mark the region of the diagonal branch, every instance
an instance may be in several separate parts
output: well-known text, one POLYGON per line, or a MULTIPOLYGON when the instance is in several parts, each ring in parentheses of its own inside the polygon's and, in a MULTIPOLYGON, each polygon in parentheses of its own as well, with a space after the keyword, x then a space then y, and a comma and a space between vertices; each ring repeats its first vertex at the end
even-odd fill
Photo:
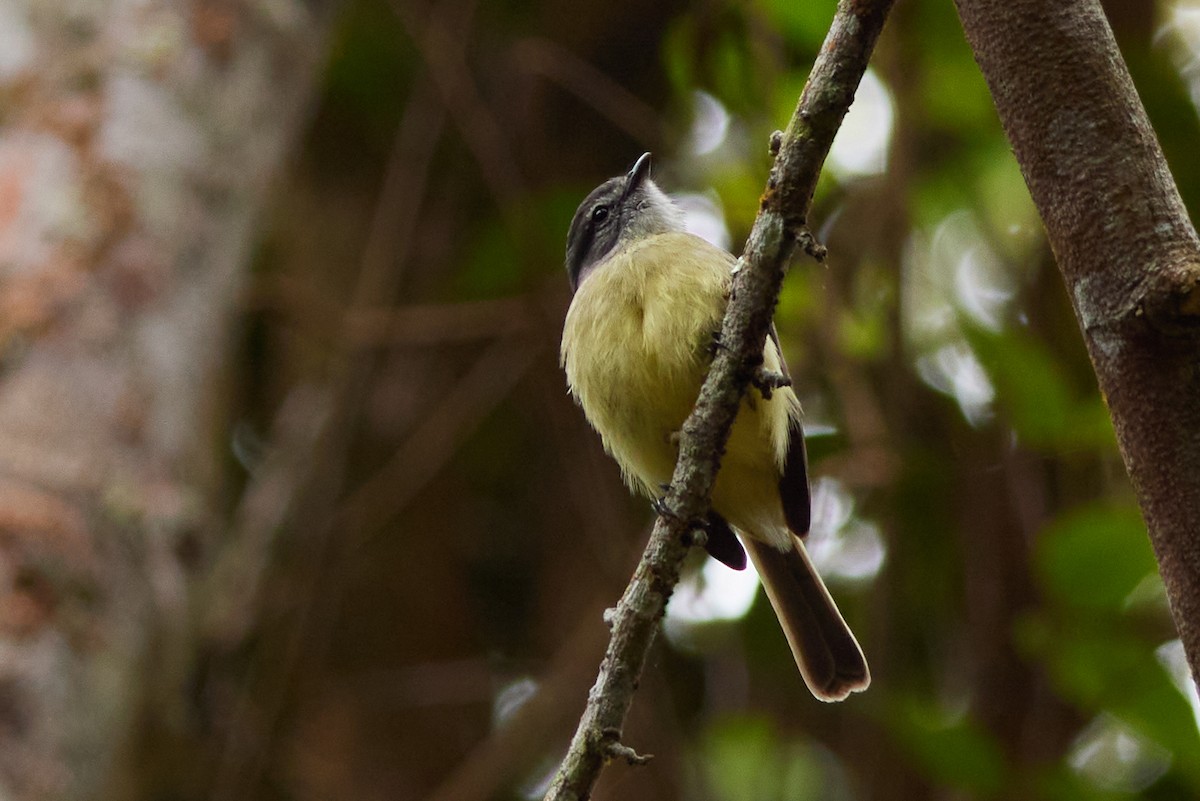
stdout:
POLYGON ((547 801, 587 799, 605 763, 615 758, 628 758, 630 752, 620 745, 620 732, 649 649, 691 541, 692 522, 703 518, 729 432, 763 349, 786 268, 798 243, 818 259, 823 253, 807 231, 807 216, 822 165, 860 81, 892 0, 840 0, 836 15, 786 132, 771 142, 776 157, 760 209, 735 275, 731 300, 722 326, 721 343, 694 410, 683 426, 679 459, 665 503, 669 512, 658 518, 642 559, 612 617, 612 634, 608 650, 567 754, 546 797, 547 801))
POLYGON ((1077 316, 1153 544, 1174 617, 1195 680, 1200 673, 1200 401, 1200 244, 1098 0, 955 0, 963 27, 989 86, 1002 123, 1042 220, 1077 316))

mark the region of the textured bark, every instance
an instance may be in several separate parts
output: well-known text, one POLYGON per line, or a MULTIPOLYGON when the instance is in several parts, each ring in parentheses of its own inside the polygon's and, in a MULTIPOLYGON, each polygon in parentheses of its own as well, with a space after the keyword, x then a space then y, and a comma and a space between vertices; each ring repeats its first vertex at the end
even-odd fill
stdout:
POLYGON ((125 783, 120 771, 135 720, 149 706, 164 721, 180 715, 190 647, 191 592, 207 560, 187 558, 206 551, 207 502, 218 458, 212 389, 257 208, 296 128, 321 52, 329 15, 319 2, 239 3, 169 0, 74 3, 40 0, 0 0, 0 99, 5 111, 0 127, 0 419, 0 797, 18 799, 95 797, 125 783))
POLYGON ((823 162, 857 89, 893 0, 841 0, 830 30, 787 129, 771 143, 776 156, 757 217, 735 274, 732 295, 722 326, 721 343, 697 401, 682 430, 679 457, 665 502, 668 513, 658 517, 644 555, 611 618, 612 636, 582 718, 547 796, 547 801, 588 799, 604 765, 616 758, 639 764, 645 760, 620 742, 621 731, 646 658, 690 544, 694 522, 704 518, 722 453, 743 396, 757 369, 787 266, 799 242, 814 256, 821 257, 824 250, 813 241, 806 227, 809 208, 823 162))
POLYGON ((956 0, 963 26, 990 87, 1003 124, 1042 219, 1081 326, 1102 393, 1108 403, 1121 451, 1140 503, 1194 677, 1200 664, 1200 245, 1098 1, 1094 0, 956 0))

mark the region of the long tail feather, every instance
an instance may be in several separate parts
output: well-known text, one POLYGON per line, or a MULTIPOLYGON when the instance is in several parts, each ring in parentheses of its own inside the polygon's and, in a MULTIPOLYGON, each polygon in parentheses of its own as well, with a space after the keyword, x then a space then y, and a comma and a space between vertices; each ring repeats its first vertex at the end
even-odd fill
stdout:
POLYGON ((769 599, 779 619, 803 678, 816 698, 829 702, 844 700, 851 693, 865 690, 870 682, 870 674, 862 651, 821 579, 816 572, 801 541, 792 535, 793 548, 785 552, 749 537, 744 537, 744 544, 761 577, 769 599))

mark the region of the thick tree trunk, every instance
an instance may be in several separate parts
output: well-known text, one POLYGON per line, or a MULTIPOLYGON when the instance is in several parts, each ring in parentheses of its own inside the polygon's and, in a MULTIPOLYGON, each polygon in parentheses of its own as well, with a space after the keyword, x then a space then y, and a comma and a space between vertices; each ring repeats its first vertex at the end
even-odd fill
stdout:
POLYGON ((990 87, 1003 124, 1045 226, 1082 329, 1100 386, 1108 403, 1123 456, 1143 512, 1194 678, 1200 667, 1200 245, 1102 11, 1098 0, 956 0, 963 26, 990 87))
POLYGON ((147 704, 169 717, 180 703, 189 648, 190 595, 205 553, 206 502, 217 462, 212 385, 263 192, 294 134, 322 52, 329 14, 320 2, 234 3, 205 0, 88 3, 0 0, 0 104, 0 435, 0 798, 92 798, 115 787, 133 722, 147 704))

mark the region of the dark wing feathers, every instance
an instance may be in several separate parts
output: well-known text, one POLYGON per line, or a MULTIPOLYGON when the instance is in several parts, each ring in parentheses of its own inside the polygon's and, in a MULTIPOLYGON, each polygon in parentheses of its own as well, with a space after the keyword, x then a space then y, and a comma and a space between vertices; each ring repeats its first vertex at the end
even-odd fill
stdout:
POLYGON ((707 537, 705 549, 713 558, 736 570, 743 570, 747 563, 747 555, 735 534, 724 518, 714 511, 710 511, 706 519, 705 526, 707 537))
POLYGON ((792 420, 790 424, 788 449, 782 476, 779 482, 780 496, 788 526, 797 536, 804 538, 809 531, 811 520, 811 502, 807 474, 807 461, 803 430, 799 420, 792 420))
MULTIPOLYGON (((809 531, 811 519, 811 503, 807 472, 807 460, 803 429, 799 419, 792 419, 790 423, 788 448, 782 476, 779 483, 779 489, 786 520, 790 529, 803 539, 809 531)), ((770 339, 777 351, 782 371, 785 377, 791 377, 784 359, 776 327, 773 322, 769 331, 770 339)))

